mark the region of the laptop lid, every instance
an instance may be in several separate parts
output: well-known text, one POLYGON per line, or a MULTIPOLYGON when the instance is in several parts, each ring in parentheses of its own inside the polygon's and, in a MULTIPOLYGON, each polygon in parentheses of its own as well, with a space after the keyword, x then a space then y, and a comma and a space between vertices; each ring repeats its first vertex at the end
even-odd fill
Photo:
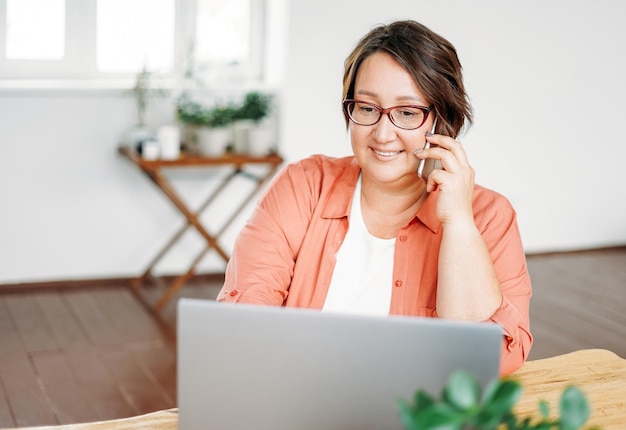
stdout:
POLYGON ((438 397, 451 371, 463 368, 475 375, 482 386, 499 375, 499 356, 502 339, 502 329, 496 324, 456 322, 438 319, 394 316, 374 317, 323 313, 317 310, 221 303, 197 299, 180 299, 178 303, 178 387, 179 429, 184 430, 207 428, 217 429, 300 430, 402 429, 397 400, 412 401, 416 389, 425 389, 438 397))

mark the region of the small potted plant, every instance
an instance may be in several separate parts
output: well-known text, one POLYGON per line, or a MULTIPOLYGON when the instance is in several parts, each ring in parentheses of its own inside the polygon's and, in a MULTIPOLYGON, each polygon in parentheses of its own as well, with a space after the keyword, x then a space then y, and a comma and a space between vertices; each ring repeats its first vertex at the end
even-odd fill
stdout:
POLYGON ((197 147, 197 129, 202 126, 208 123, 208 111, 204 106, 197 102, 193 101, 187 96, 183 94, 177 101, 175 105, 176 109, 176 116, 181 126, 182 130, 183 140, 186 151, 191 152, 195 151, 197 147))
POLYGON ((236 109, 229 105, 218 105, 206 111, 206 120, 197 131, 198 150, 204 155, 214 157, 223 155, 226 151, 231 142, 232 134, 231 124, 233 123, 236 109))
POLYGON ((453 373, 448 379, 439 400, 423 390, 418 390, 415 394, 413 403, 410 404, 403 400, 399 402, 402 424, 406 430, 580 430, 586 422, 590 413, 588 403, 584 395, 578 388, 571 386, 565 389, 560 400, 560 417, 551 420, 549 406, 544 400, 539 403, 540 417, 534 420, 530 417, 518 417, 512 409, 521 397, 522 388, 519 382, 509 379, 497 379, 487 386, 482 395, 477 381, 465 372, 459 371, 453 373))
POLYGON ((146 117, 149 106, 152 99, 165 97, 168 94, 166 90, 156 87, 154 83, 155 78, 154 73, 148 70, 147 66, 144 65, 141 70, 136 75, 133 87, 126 92, 128 96, 134 97, 137 118, 135 123, 129 134, 129 143, 134 146, 151 137, 147 127, 146 117))
POLYGON ((242 104, 237 110, 236 114, 238 119, 252 120, 253 122, 258 123, 270 113, 271 101, 272 99, 270 95, 269 95, 254 91, 246 94, 242 104))
POLYGON ((234 120, 234 137, 233 148, 234 152, 259 155, 268 149, 267 145, 274 143, 267 140, 271 137, 272 129, 261 124, 263 120, 269 116, 272 105, 272 98, 270 95, 255 91, 246 93, 240 106, 236 110, 234 120))

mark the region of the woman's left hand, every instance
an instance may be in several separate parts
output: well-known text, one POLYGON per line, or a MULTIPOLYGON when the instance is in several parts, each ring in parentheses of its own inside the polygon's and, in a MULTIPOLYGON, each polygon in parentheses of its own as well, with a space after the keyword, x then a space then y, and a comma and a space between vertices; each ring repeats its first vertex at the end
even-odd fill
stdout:
POLYGON ((468 161, 466 153, 460 142, 448 136, 427 133, 426 139, 433 146, 416 154, 419 159, 430 158, 440 160, 444 169, 434 169, 428 177, 427 186, 427 193, 438 189, 439 194, 437 206, 437 218, 445 225, 456 221, 473 222, 472 201, 474 186, 475 173, 468 161))

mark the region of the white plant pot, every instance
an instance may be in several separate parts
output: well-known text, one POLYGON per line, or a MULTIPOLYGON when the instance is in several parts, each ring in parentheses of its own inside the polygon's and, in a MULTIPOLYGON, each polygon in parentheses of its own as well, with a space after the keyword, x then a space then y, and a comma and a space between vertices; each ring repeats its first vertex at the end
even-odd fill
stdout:
POLYGON ((201 127, 191 124, 182 124, 181 129, 181 133, 182 145, 184 145, 184 150, 189 153, 193 154, 198 152, 197 130, 201 127))
POLYGON ((254 121, 250 120, 239 120, 234 122, 233 127, 233 152, 237 154, 248 154, 250 149, 249 142, 249 131, 255 127, 254 121))
POLYGON ((232 135, 232 130, 227 127, 214 128, 204 127, 197 128, 198 149, 201 154, 210 157, 218 157, 223 156, 227 148, 231 141, 232 135))
POLYGON ((253 156, 263 157, 268 155, 276 150, 276 142, 274 129, 268 126, 256 126, 258 127, 251 128, 248 133, 248 153, 253 156))
POLYGON ((157 140, 151 139, 147 139, 141 143, 141 148, 142 158, 146 160, 155 160, 159 158, 161 154, 160 151, 160 146, 157 140))
POLYGON ((176 159, 180 156, 180 129, 176 126, 168 125, 166 126, 161 126, 158 130, 157 137, 160 147, 161 158, 169 160, 176 159))

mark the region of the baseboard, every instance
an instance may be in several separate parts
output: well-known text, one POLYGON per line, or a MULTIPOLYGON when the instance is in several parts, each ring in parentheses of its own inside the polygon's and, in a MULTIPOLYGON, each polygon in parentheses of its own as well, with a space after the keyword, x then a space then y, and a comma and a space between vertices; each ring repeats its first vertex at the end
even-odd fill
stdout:
MULTIPOLYGON (((60 280, 20 283, 4 284, 0 284, 0 293, 21 292, 39 290, 53 290, 73 288, 95 288, 128 286, 134 278, 121 277, 115 278, 104 278, 71 280, 60 280)), ((224 277, 224 273, 208 273, 194 275, 188 282, 188 284, 208 282, 215 283, 223 282, 224 277)), ((164 283, 168 284, 176 278, 176 275, 165 275, 156 277, 164 283)))
POLYGON ((597 247, 585 249, 563 250, 537 251, 539 252, 526 252, 526 257, 539 257, 561 255, 593 254, 612 252, 622 252, 626 251, 626 245, 617 245, 613 246, 597 247))

